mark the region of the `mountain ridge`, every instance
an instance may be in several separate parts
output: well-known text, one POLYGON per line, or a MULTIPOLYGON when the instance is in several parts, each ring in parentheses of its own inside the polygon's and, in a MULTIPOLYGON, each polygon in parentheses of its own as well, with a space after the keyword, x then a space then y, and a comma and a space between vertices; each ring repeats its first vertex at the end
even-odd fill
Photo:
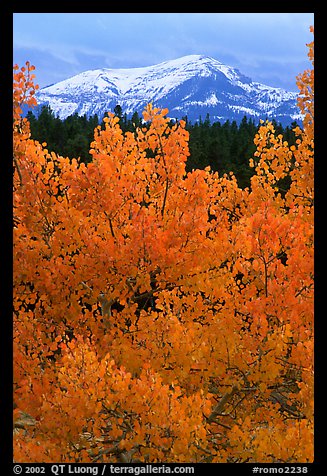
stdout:
POLYGON ((177 119, 187 116, 189 120, 194 121, 209 114, 211 120, 227 121, 227 119, 240 121, 245 115, 256 120, 263 119, 274 119, 284 124, 288 124, 295 120, 301 120, 300 112, 296 105, 297 93, 261 84, 242 74, 239 70, 206 55, 188 55, 173 60, 165 61, 155 65, 135 68, 100 68, 86 71, 39 90, 36 96, 40 106, 48 104, 56 115, 63 119, 74 113, 90 116, 96 114, 101 118, 108 112, 112 112, 118 103, 125 114, 130 115, 136 111, 141 114, 147 103, 152 102, 155 106, 169 108, 168 116, 177 119))

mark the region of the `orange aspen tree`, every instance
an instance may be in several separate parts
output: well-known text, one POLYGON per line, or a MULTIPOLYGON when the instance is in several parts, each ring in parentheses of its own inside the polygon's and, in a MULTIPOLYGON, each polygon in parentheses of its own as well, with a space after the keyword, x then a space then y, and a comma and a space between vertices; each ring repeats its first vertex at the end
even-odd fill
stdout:
MULTIPOLYGON (((296 128, 297 144, 290 147, 281 135, 276 135, 271 122, 262 123, 254 140, 257 149, 250 163, 256 169, 249 189, 240 189, 233 173, 220 177, 208 168, 185 173, 189 138, 183 121, 172 124, 165 111, 149 105, 143 113, 144 125, 133 132, 122 133, 117 116, 109 114, 95 130, 90 149, 93 160, 86 165, 77 158, 63 158, 31 138, 28 121, 22 118, 22 104, 35 105, 32 65, 14 69, 14 363, 14 457, 17 462, 298 462, 313 461, 313 95, 313 69, 298 76, 299 106, 304 117, 302 128, 296 128), (281 185, 286 176, 291 185, 284 191, 281 185)), ((313 65, 313 42, 308 52, 313 65)))

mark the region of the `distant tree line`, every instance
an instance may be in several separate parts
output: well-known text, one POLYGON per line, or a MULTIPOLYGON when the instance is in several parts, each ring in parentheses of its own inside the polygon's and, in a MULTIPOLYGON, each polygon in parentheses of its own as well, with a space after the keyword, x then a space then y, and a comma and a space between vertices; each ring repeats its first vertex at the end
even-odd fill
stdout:
MULTIPOLYGON (((259 126, 245 116, 239 124, 235 121, 227 121, 223 123, 210 121, 209 113, 203 121, 200 116, 199 121, 192 123, 185 117, 186 127, 190 135, 189 143, 190 155, 187 161, 186 170, 203 169, 209 165, 213 171, 218 171, 220 175, 233 171, 241 188, 249 186, 251 177, 254 173, 254 169, 249 167, 249 161, 256 149, 253 140, 259 126)), ((31 134, 32 138, 41 142, 46 142, 49 150, 68 157, 75 157, 86 163, 91 161, 92 157, 89 153, 90 144, 93 139, 94 130, 101 122, 96 114, 88 118, 86 115, 80 116, 76 113, 62 120, 55 115, 49 106, 43 106, 37 117, 29 110, 27 117, 31 126, 31 134)), ((121 106, 117 105, 114 110, 115 114, 119 117, 120 126, 124 132, 129 131, 134 132, 136 128, 145 125, 141 116, 136 111, 130 118, 123 112, 121 106)), ((282 134, 289 145, 295 144, 295 136, 293 132, 296 122, 285 127, 273 120, 276 134, 282 134)))

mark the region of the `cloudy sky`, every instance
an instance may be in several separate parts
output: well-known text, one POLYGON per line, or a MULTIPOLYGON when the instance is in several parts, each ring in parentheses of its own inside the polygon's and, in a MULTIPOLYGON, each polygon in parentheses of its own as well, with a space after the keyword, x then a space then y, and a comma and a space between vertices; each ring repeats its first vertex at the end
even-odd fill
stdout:
POLYGON ((269 85, 296 91, 296 76, 309 66, 306 43, 312 41, 313 37, 309 30, 310 25, 314 25, 314 13, 13 13, 13 54, 14 62, 21 66, 28 60, 36 66, 36 79, 41 88, 89 69, 106 68, 125 68, 147 66, 191 54, 205 54, 236 68, 254 80, 269 85))

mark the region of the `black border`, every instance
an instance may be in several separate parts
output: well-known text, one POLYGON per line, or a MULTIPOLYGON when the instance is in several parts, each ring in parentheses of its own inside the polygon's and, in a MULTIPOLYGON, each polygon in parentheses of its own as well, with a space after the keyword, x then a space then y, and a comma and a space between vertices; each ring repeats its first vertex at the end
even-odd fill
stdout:
MULTIPOLYGON (((13 36, 13 13, 49 13, 94 13, 94 4, 90 3, 70 2, 41 5, 37 2, 16 2, 8 5, 3 1, 0 10, 1 27, 2 65, 0 71, 1 91, 0 98, 1 112, 0 116, 3 123, 1 127, 2 144, 1 151, 1 184, 0 188, 1 198, 0 202, 3 207, 1 233, 1 304, 1 343, 0 347, 1 353, 1 384, 0 402, 1 414, 1 425, 0 429, 1 445, 0 467, 5 470, 1 473, 7 475, 13 474, 12 414, 13 405, 12 398, 13 365, 12 352, 13 329, 12 328, 13 277, 12 202, 12 83, 13 45, 10 40, 13 36)), ((268 12, 280 12, 314 13, 315 31, 315 147, 315 194, 316 198, 315 217, 315 383, 315 458, 313 464, 297 464, 280 466, 308 466, 309 470, 308 474, 321 474, 323 462, 323 446, 325 438, 323 423, 323 406, 324 394, 322 362, 324 356, 322 324, 324 316, 321 310, 323 285, 322 251, 323 221, 322 211, 325 211, 321 167, 325 160, 321 145, 322 125, 321 117, 323 92, 320 88, 323 75, 320 67, 323 53, 322 40, 322 11, 318 2, 308 2, 308 4, 294 4, 295 12, 291 8, 291 2, 286 3, 274 1, 273 5, 256 2, 244 3, 245 9, 235 5, 236 11, 232 12, 228 5, 219 5, 219 11, 212 13, 229 12, 233 13, 268 12)), ((223 469, 241 472, 238 474, 251 474, 254 466, 265 468, 279 466, 279 464, 221 464, 223 469)), ((110 5, 110 11, 105 11, 109 6, 108 2, 98 3, 96 12, 113 13, 122 12, 121 8, 111 11, 120 4, 110 5)), ((189 12, 190 3, 186 5, 186 12, 192 13, 211 12, 214 4, 210 3, 206 6, 201 2, 201 12, 189 12)), ((152 12, 154 4, 147 5, 143 2, 139 6, 145 9, 134 13, 152 12)), ((217 464, 200 464, 202 471, 215 469, 217 464)), ((133 5, 125 5, 127 12, 133 13, 133 5)), ((200 471, 199 465, 190 465, 195 467, 195 475, 200 471)), ((179 1, 178 8, 183 7, 179 1)), ((167 467, 171 464, 164 463, 167 467)))

